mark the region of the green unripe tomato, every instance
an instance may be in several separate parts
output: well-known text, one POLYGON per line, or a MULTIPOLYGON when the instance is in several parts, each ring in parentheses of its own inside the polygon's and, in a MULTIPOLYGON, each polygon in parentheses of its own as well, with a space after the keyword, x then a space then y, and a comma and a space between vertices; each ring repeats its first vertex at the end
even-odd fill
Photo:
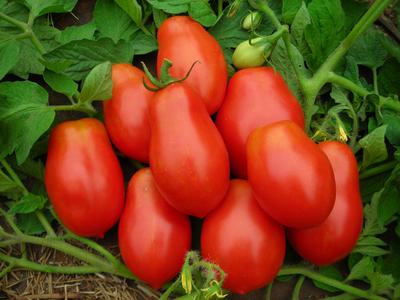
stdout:
POLYGON ((269 55, 264 52, 269 49, 271 45, 270 43, 263 43, 262 40, 263 38, 259 37, 251 40, 251 45, 249 40, 244 41, 237 46, 233 54, 232 58, 234 66, 239 69, 261 66, 265 62, 265 58, 269 55))
POLYGON ((262 15, 259 12, 255 11, 257 12, 252 12, 249 14, 243 19, 242 26, 243 29, 248 30, 255 29, 260 24, 262 19, 262 15))

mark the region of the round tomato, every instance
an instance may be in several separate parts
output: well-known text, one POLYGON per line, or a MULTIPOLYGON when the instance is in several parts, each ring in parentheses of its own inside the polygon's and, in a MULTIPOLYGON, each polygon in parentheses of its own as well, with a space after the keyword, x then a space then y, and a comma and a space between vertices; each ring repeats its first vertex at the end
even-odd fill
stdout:
POLYGON ((247 144, 247 160, 249 181, 254 191, 256 198, 263 209, 272 217, 281 224, 293 228, 303 228, 315 226, 321 223, 327 218, 333 207, 335 199, 335 181, 333 171, 327 156, 320 149, 305 133, 302 128, 291 121, 281 121, 256 129, 250 134, 247 144))
POLYGON ((160 27, 157 36, 159 48, 157 59, 157 64, 158 74, 160 75, 162 62, 166 59, 170 60, 173 64, 170 70, 172 76, 179 78, 184 77, 194 62, 198 61, 187 80, 186 81, 202 98, 210 115, 215 113, 222 103, 225 93, 227 81, 227 67, 222 50, 217 41, 198 23, 188 16, 174 16, 165 20, 160 27))
POLYGON ((134 66, 127 64, 114 64, 112 67, 112 77, 113 87, 111 99, 103 102, 104 112, 104 119, 107 130, 113 143, 122 153, 131 158, 143 162, 148 162, 149 157, 150 127, 148 119, 148 111, 151 98, 154 93, 146 89, 143 84, 143 80, 145 76, 144 72, 134 66))
POLYGON ((359 186, 357 162, 351 149, 345 144, 334 141, 324 142, 319 145, 320 149, 326 154, 332 165, 336 182, 336 198, 333 210, 325 221, 318 226, 306 229, 292 229, 288 231, 289 239, 295 250, 304 258, 317 265, 326 265, 334 263, 348 255, 356 244, 362 228, 363 218, 363 207, 360 195, 359 186))
POLYGON ((96 237, 103 237, 106 231, 110 229, 117 221, 122 211, 124 203, 124 185, 123 176, 119 162, 114 152, 104 127, 100 121, 90 118, 61 123, 52 130, 49 142, 45 173, 45 186, 51 202, 61 222, 71 231, 81 236, 96 237))
POLYGON ((227 276, 224 282, 224 288, 236 293, 244 294, 250 291, 264 286, 272 281, 277 274, 283 262, 285 251, 285 236, 283 228, 266 214, 259 206, 252 194, 252 189, 246 180, 232 180, 228 191, 222 203, 204 219, 201 235, 201 250, 203 257, 217 264, 225 271, 227 276))
POLYGON ((150 166, 157 185, 161 193, 174 208, 183 213, 198 217, 203 217, 210 211, 217 206, 224 196, 229 186, 229 163, 228 154, 221 136, 207 112, 201 100, 200 96, 187 85, 180 83, 174 83, 157 92, 151 102, 150 111, 151 138, 150 147, 150 166))
POLYGON ((225 99, 218 113, 216 123, 228 149, 232 171, 234 175, 243 178, 247 178, 246 147, 246 141, 251 131, 257 128, 277 121, 286 120, 291 120, 302 128, 304 127, 304 116, 301 107, 296 98, 290 91, 280 74, 270 67, 247 68, 239 71, 233 75, 229 82, 225 99))
POLYGON ((177 275, 184 263, 186 252, 190 250, 191 240, 191 229, 188 217, 178 212, 165 202, 163 198, 156 188, 150 169, 146 168, 138 171, 131 179, 128 186, 127 195, 127 202, 122 215, 119 225, 119 246, 123 260, 132 272, 140 279, 157 289, 177 275))

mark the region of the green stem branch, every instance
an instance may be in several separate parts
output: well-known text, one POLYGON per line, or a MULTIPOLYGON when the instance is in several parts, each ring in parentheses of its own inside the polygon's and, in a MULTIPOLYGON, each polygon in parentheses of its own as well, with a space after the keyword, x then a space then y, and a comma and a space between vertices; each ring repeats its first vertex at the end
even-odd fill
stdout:
POLYGON ((304 276, 300 276, 294 288, 292 296, 292 300, 299 300, 300 298, 301 289, 304 282, 305 278, 304 276))
MULTIPOLYGON (((2 278, 11 271, 12 271, 15 266, 15 264, 14 263, 10 263, 9 261, 9 265, 0 272, 0 279, 2 278)), ((1 256, 1 252, 0 254, 1 256)))
POLYGON ((9 23, 14 25, 21 29, 21 30, 25 32, 28 28, 27 24, 5 14, 1 12, 0 13, 0 18, 4 20, 9 23))
POLYGON ((359 176, 360 179, 364 179, 375 176, 388 171, 390 171, 400 162, 394 161, 390 161, 371 168, 369 168, 361 172, 359 176))
POLYGON ((374 295, 369 292, 352 286, 344 283, 340 281, 327 277, 311 270, 303 267, 284 267, 279 271, 278 276, 297 275, 301 275, 305 276, 309 278, 336 288, 350 294, 352 294, 363 299, 374 300, 387 300, 387 299, 377 295, 374 295))
POLYGON ((36 211, 35 214, 41 224, 45 230, 47 234, 51 237, 55 237, 57 236, 51 225, 45 216, 42 211, 36 211))
POLYGON ((329 72, 327 78, 327 82, 330 82, 342 87, 352 92, 353 93, 362 97, 366 97, 367 95, 371 93, 366 89, 363 87, 358 85, 345 77, 338 75, 337 74, 333 72, 329 72))
POLYGON ((69 105, 64 105, 48 106, 55 111, 78 111, 86 113, 90 115, 96 113, 96 111, 91 104, 92 103, 75 103, 77 104, 69 105))

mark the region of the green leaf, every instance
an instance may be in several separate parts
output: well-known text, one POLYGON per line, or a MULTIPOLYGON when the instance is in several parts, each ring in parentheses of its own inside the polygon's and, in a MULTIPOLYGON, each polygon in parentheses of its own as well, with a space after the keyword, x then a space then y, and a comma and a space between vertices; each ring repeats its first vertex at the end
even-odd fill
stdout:
POLYGON ((153 7, 157 9, 163 10, 165 12, 171 14, 179 14, 187 12, 189 8, 189 4, 193 1, 191 0, 178 0, 180 1, 172 0, 147 0, 151 5, 153 7))
POLYGON ((35 83, 27 81, 21 82, 6 82, 0 83, 0 145, 2 145, 0 152, 0 156, 4 156, 15 151, 18 164, 24 163, 33 145, 43 133, 47 131, 53 122, 55 115, 54 111, 47 105, 48 101, 48 94, 42 87, 35 83))
POLYGON ((371 257, 367 256, 365 256, 356 264, 352 268, 350 273, 346 279, 346 281, 357 280, 361 280, 363 279, 374 272, 375 264, 375 263, 371 257))
POLYGON ((361 237, 357 243, 358 246, 385 246, 386 244, 384 241, 374 236, 368 236, 364 237, 361 237))
POLYGON ((109 37, 116 43, 121 39, 129 41, 133 33, 137 31, 138 28, 129 16, 112 0, 98 0, 96 4, 94 11, 94 19, 97 27, 102 37, 109 37))
POLYGON ((158 48, 157 40, 152 36, 150 36, 146 34, 142 31, 137 31, 132 37, 131 42, 131 46, 136 56, 137 55, 141 55, 149 53, 157 50, 158 48))
POLYGON ((282 9, 282 16, 284 23, 289 24, 291 24, 297 13, 302 4, 305 6, 304 2, 301 0, 283 0, 282 9))
POLYGON ((400 194, 397 188, 393 185, 387 187, 386 186, 381 194, 380 199, 378 206, 378 221, 381 226, 386 225, 389 220, 400 210, 400 194))
POLYGON ((397 60, 397 62, 400 62, 400 46, 387 36, 385 35, 381 35, 381 42, 383 46, 393 58, 397 60))
POLYGON ((0 169, 0 193, 12 190, 13 189, 18 188, 18 185, 12 180, 0 169))
POLYGON ((96 30, 96 26, 95 22, 90 22, 83 25, 77 26, 70 26, 64 29, 61 33, 57 41, 62 44, 66 44, 72 41, 79 40, 83 39, 94 40, 94 34, 96 30))
POLYGON ((374 257, 382 256, 390 252, 386 250, 376 246, 357 246, 353 251, 353 252, 362 254, 362 255, 374 257))
MULTIPOLYGON (((4 7, 1 8, 1 12, 16 19, 20 21, 25 22, 28 20, 29 10, 23 5, 14 1, 7 1, 7 2, 4 7)), ((0 28, 5 31, 9 31, 10 28, 15 28, 15 25, 12 24, 0 18, 0 28)), ((16 31, 19 32, 19 30, 16 31)))
POLYGON ((153 13, 153 19, 155 24, 158 29, 164 21, 168 18, 168 15, 163 11, 159 9, 157 9, 153 7, 152 9, 153 13))
POLYGON ((374 194, 374 193, 379 192, 382 188, 382 187, 390 175, 390 172, 386 172, 375 176, 360 180, 360 184, 361 192, 361 196, 364 202, 370 202, 371 199, 374 194))
POLYGON ((130 17, 138 26, 142 25, 142 9, 140 5, 138 4, 137 0, 114 0, 130 17))
POLYGON ((358 39, 356 41, 349 50, 348 56, 352 57, 356 64, 366 66, 370 68, 377 68, 383 65, 387 57, 388 53, 382 45, 382 39, 383 35, 382 32, 375 29, 370 29, 358 39))
POLYGON ((71 97, 78 92, 78 84, 72 80, 72 79, 65 75, 57 73, 54 72, 49 70, 45 70, 43 77, 45 81, 53 90, 57 92, 65 95, 69 97, 71 97))
MULTIPOLYGON (((44 180, 44 165, 42 161, 40 160, 34 160, 33 158, 29 157, 21 164, 19 166, 16 162, 12 161, 12 166, 14 170, 22 172, 22 173, 39 180, 43 182, 44 180)), ((36 142, 35 147, 37 144, 36 142)), ((31 150, 34 151, 34 149, 31 150)))
POLYGON ((0 80, 15 66, 19 59, 20 45, 18 42, 11 40, 6 43, 2 44, 0 44, 0 80))
POLYGON ((38 195, 31 194, 27 194, 22 197, 21 200, 13 204, 10 209, 8 213, 15 215, 16 214, 26 214, 34 212, 43 208, 47 201, 45 197, 38 195))
POLYGON ((335 48, 339 45, 345 34, 344 30, 345 22, 345 15, 341 5, 340 0, 333 0, 329 1, 321 0, 314 0, 308 5, 308 9, 311 19, 311 24, 305 28, 305 38, 310 48, 311 52, 306 58, 309 66, 314 70, 315 70, 322 64, 335 48))
POLYGON ((393 275, 388 275, 376 272, 369 277, 371 285, 371 289, 373 292, 378 294, 384 292, 388 289, 392 289, 393 287, 394 280, 392 276, 393 275))
POLYGON ((206 0, 198 0, 196 1, 191 1, 188 10, 189 15, 195 20, 204 26, 207 27, 214 26, 217 21, 218 18, 206 0))
POLYGON ((346 21, 345 23, 346 33, 350 31, 361 17, 366 11, 368 8, 368 3, 359 1, 360 0, 342 0, 341 3, 346 15, 346 21))
MULTIPOLYGON (((30 214, 17 215, 17 227, 21 229, 23 233, 30 235, 37 235, 45 232, 45 230, 36 216, 35 213, 28 213, 30 214)), ((51 222, 54 218, 52 214, 46 211, 45 215, 48 221, 51 222)))
POLYGON ((82 79, 97 65, 106 61, 110 61, 112 63, 131 63, 133 58, 133 50, 131 46, 124 41, 121 41, 116 44, 109 38, 103 38, 96 41, 88 40, 71 41, 71 42, 57 48, 44 56, 46 60, 46 67, 56 72, 63 68, 64 74, 77 81, 82 79))
POLYGON ((311 22, 311 18, 309 14, 308 10, 305 4, 303 3, 300 8, 297 12, 294 18, 291 28, 291 36, 295 45, 303 55, 307 54, 309 50, 308 46, 305 40, 304 33, 305 29, 311 22))
POLYGON ((400 86, 398 83, 398 78, 400 78, 400 64, 395 58, 389 58, 385 63, 378 71, 378 83, 379 91, 381 95, 388 95, 393 94, 400 95, 400 86))
POLYGON ((24 2, 28 8, 30 8, 32 14, 36 17, 49 13, 64 13, 72 11, 72 10, 75 6, 78 0, 24 0, 24 2))
POLYGON ((378 223, 378 207, 380 199, 383 189, 379 190, 381 191, 375 193, 372 197, 371 202, 364 207, 364 219, 365 217, 364 228, 362 234, 362 238, 359 239, 361 240, 368 236, 373 236, 384 233, 386 230, 386 228, 382 226, 378 223))
POLYGON ((84 81, 79 100, 81 102, 91 102, 95 100, 107 100, 111 98, 112 94, 111 66, 111 63, 107 62, 98 65, 92 69, 84 81))
MULTIPOLYGON (((319 270, 319 272, 323 275, 327 277, 341 281, 343 280, 343 278, 340 272, 333 266, 327 266, 325 267, 321 267, 319 270)), ((319 282, 320 281, 313 280, 314 285, 319 288, 330 292, 335 292, 339 290, 333 287, 319 282)))
POLYGON ((388 155, 385 143, 385 136, 387 125, 382 125, 371 132, 358 141, 363 150, 363 160, 361 168, 364 169, 368 167, 369 165, 383 161, 387 159, 388 155))

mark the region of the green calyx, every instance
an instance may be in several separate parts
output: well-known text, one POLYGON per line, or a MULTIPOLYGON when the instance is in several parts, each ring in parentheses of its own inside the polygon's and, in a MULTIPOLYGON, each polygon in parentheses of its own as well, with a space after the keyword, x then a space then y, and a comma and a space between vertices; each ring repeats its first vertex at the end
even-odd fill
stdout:
POLYGON ((200 61, 195 61, 190 68, 184 77, 180 78, 174 78, 169 74, 169 70, 173 65, 171 61, 167 59, 164 59, 160 71, 160 78, 158 79, 152 75, 147 67, 144 62, 141 62, 146 76, 154 87, 150 86, 143 77, 143 83, 146 88, 151 91, 156 92, 166 87, 171 84, 175 83, 179 83, 185 81, 190 75, 194 67, 200 61))

